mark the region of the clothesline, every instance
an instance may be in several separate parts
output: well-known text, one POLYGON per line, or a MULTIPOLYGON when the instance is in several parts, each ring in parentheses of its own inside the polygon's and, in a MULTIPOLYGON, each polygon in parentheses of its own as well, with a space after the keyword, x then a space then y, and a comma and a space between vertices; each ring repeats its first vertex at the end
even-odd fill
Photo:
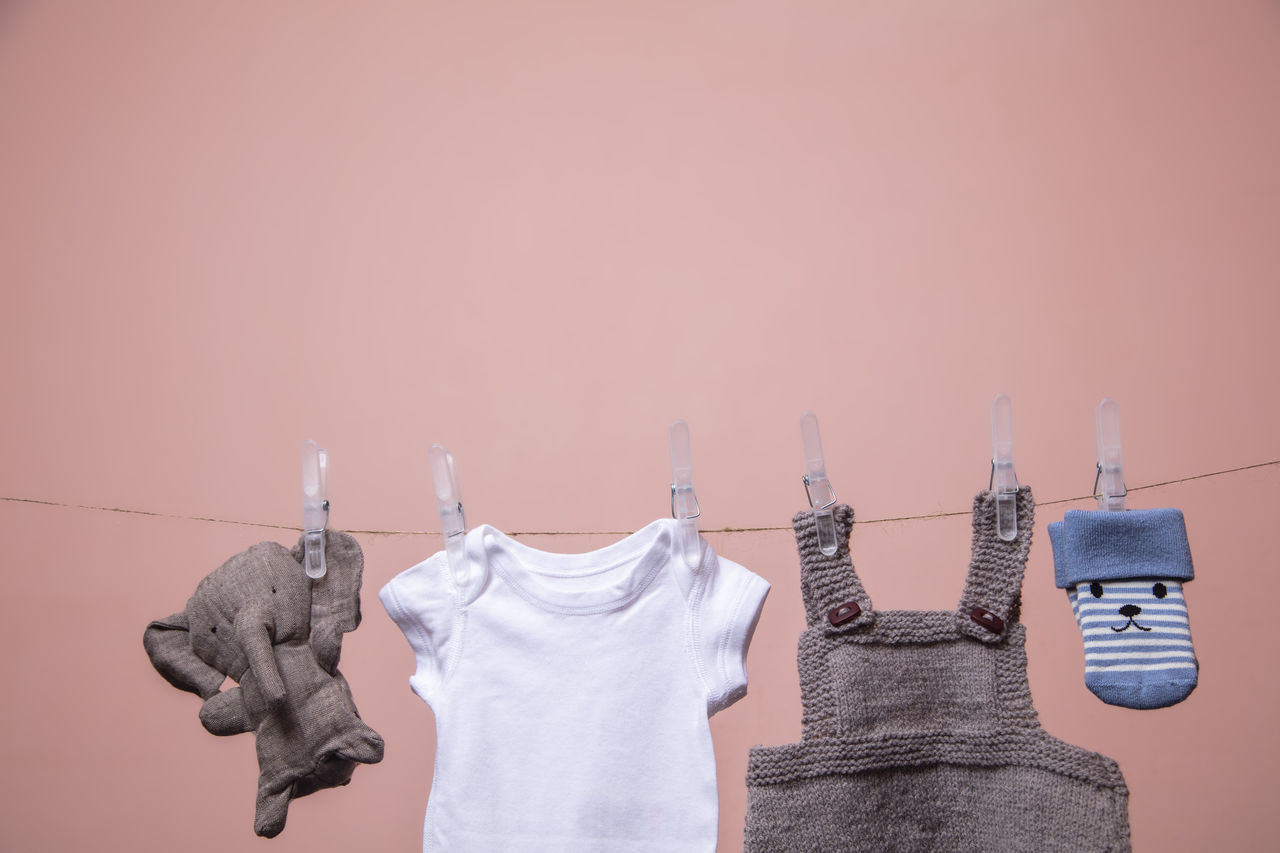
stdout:
MULTIPOLYGON (((0 501, 144 516, 151 517, 286 530, 300 532, 301 526, 166 513, 155 511, 127 508, 89 505, 28 498, 0 496, 0 501)), ((1280 465, 1280 459, 1126 488, 1130 493, 1272 466, 1280 465)), ((916 515, 857 520, 855 524, 873 524, 938 519, 969 515, 971 511, 966 509, 916 515)), ((558 536, 607 535, 626 535, 633 531, 508 531, 507 536, 553 535, 558 536)), ((344 528, 349 533, 367 535, 406 535, 411 536, 440 535, 439 530, 397 530, 344 528)), ((790 525, 759 527, 725 527, 699 530, 704 534, 752 533, 791 530, 790 525)), ((1040 507, 1092 499, 1091 494, 1036 502, 1040 507)))

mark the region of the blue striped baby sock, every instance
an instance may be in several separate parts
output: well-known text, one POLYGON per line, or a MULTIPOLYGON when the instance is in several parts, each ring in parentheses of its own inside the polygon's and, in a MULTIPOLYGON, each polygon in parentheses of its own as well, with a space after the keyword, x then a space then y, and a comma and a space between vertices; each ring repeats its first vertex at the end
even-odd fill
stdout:
POLYGON ((1056 586, 1066 589, 1084 641, 1086 686, 1107 704, 1139 709, 1161 708, 1181 702, 1197 685, 1198 667, 1192 644, 1182 583, 1194 577, 1183 515, 1177 508, 1121 511, 1067 511, 1064 521, 1048 525, 1054 556, 1056 586))

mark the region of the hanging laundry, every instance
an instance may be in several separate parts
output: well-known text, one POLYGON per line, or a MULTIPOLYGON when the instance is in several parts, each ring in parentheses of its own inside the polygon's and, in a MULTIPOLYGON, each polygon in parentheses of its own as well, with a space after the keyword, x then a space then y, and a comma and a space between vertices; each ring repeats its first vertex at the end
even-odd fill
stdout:
POLYGON ((1033 499, 1026 486, 1017 493, 1017 536, 1009 542, 999 538, 995 494, 985 490, 974 499, 972 556, 965 590, 955 611, 876 611, 848 557, 853 510, 844 504, 835 508, 840 547, 829 557, 820 548, 812 511, 797 513, 793 522, 801 563, 801 584, 808 621, 798 652, 803 708, 803 740, 791 745, 752 748, 749 761, 745 851, 769 851, 1124 851, 1130 849, 1126 786, 1115 761, 1051 737, 1039 725, 1026 676, 1025 630, 1019 621, 1020 590, 1033 525, 1033 499))
POLYGON ((355 630, 360 622, 359 596, 364 554, 350 535, 332 530, 324 532, 327 571, 322 579, 313 580, 304 572, 304 536, 292 550, 273 542, 260 543, 236 555, 202 580, 184 610, 151 623, 144 632, 144 646, 154 666, 173 686, 204 698, 199 720, 215 736, 255 732, 260 773, 254 827, 256 834, 270 838, 284 830, 290 799, 349 783, 357 763, 374 764, 383 758, 383 739, 359 718, 348 683, 337 669, 343 634, 355 630), (228 676, 237 686, 219 690, 228 676))
POLYGON ((1198 682, 1198 663, 1194 653, 1183 586, 1194 574, 1183 514, 1176 508, 1106 511, 1067 511, 1064 521, 1048 525, 1054 556, 1056 586, 1066 590, 1084 642, 1086 687, 1106 703, 1136 709, 1156 709, 1179 703, 1190 694, 1198 682))
POLYGON ((769 585, 761 578, 717 554, 703 540, 692 568, 682 556, 676 519, 662 519, 604 549, 576 555, 545 553, 522 544, 485 525, 465 533, 461 584, 446 552, 441 552, 397 576, 382 589, 380 599, 411 645, 417 662, 409 684, 435 713, 437 742, 434 775, 424 820, 423 851, 518 850, 527 853, 682 851, 714 851, 717 841, 718 801, 709 717, 746 693, 745 654, 769 585))

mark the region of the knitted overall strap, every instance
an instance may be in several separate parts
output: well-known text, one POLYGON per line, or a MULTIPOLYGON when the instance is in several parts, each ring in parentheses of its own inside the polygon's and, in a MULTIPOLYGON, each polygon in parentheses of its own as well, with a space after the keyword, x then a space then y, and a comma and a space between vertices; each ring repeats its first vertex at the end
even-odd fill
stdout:
POLYGON ((1018 620, 1022 579, 1030 547, 1034 517, 1034 501, 1030 488, 1023 486, 1016 496, 1017 534, 1014 540, 1005 542, 997 535, 995 494, 990 491, 982 491, 974 498, 972 553, 965 589, 957 609, 960 630, 972 638, 988 643, 998 642, 1006 636, 1009 628, 1018 620))
POLYGON ((839 503, 833 509, 838 547, 835 554, 828 556, 820 550, 813 511, 805 510, 795 514, 793 524, 801 565, 801 585, 809 627, 822 627, 829 634, 845 633, 871 623, 874 619, 872 603, 854 569, 850 559, 849 541, 854 519, 853 508, 839 503))

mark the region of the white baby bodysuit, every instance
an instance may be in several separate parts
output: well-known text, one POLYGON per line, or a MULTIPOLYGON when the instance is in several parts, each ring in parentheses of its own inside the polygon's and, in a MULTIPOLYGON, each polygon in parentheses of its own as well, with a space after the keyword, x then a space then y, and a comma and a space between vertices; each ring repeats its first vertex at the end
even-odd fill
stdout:
POLYGON ((742 566, 717 556, 704 540, 700 567, 691 571, 678 554, 675 521, 664 518, 601 550, 571 555, 547 553, 525 546, 487 525, 471 530, 464 541, 470 580, 459 586, 442 551, 397 576, 380 591, 381 602, 409 640, 417 661, 409 685, 435 711, 437 740, 435 767, 424 826, 423 851, 525 851, 529 853, 710 851, 716 848, 718 802, 709 716, 746 694, 745 654, 769 584, 742 566))

